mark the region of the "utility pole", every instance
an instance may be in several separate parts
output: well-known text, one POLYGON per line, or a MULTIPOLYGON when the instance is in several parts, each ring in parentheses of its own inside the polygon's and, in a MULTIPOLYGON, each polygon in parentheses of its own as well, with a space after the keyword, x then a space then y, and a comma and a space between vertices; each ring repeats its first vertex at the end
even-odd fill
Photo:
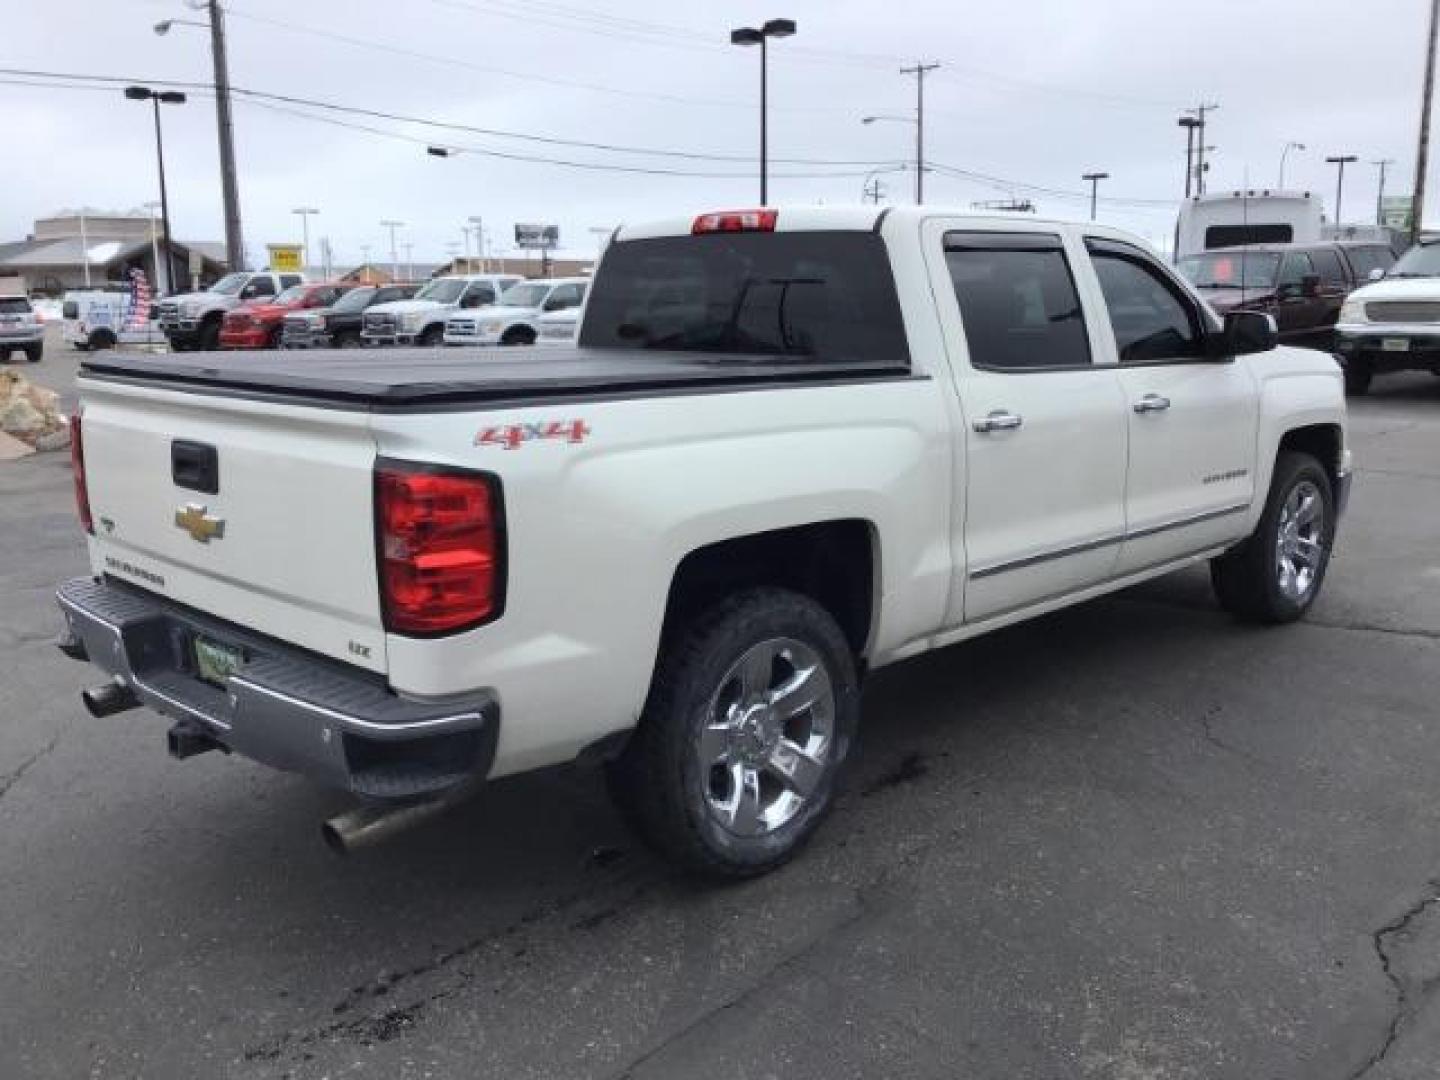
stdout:
POLYGON ((768 205, 768 39, 793 36, 796 31, 796 21, 788 19, 770 19, 759 28, 747 27, 732 30, 730 38, 732 44, 747 47, 756 44, 760 45, 760 205, 768 205))
POLYGON ((941 65, 937 62, 927 63, 917 62, 913 67, 899 69, 903 75, 915 74, 916 78, 917 101, 916 108, 916 162, 915 199, 917 205, 923 204, 924 152, 924 128, 923 95, 924 79, 927 72, 937 69, 941 65))
POLYGON ((1178 125, 1186 129, 1187 134, 1185 186, 1185 199, 1190 199, 1192 192, 1192 184, 1195 174, 1194 162, 1195 140, 1195 132, 1201 123, 1194 117, 1188 114, 1179 118, 1178 125))
POLYGON ((390 237, 390 251, 392 263, 392 281, 400 281, 398 253, 396 239, 397 230, 404 226, 404 222, 389 220, 383 220, 378 223, 389 231, 390 237))
POLYGON ((1338 231, 1342 221, 1341 213, 1343 193, 1343 179, 1345 166, 1358 160, 1357 155, 1340 155, 1327 157, 1325 162, 1337 165, 1337 193, 1333 224, 1338 231))
POLYGON ((1431 111, 1436 63, 1437 32, 1440 28, 1440 0, 1431 0, 1429 27, 1427 35, 1427 52, 1419 132, 1417 142, 1416 168, 1412 206, 1412 216, 1411 243, 1418 243, 1421 234, 1428 163, 1429 135, 1431 123, 1431 111))
POLYGON ((208 0, 208 7, 214 71, 220 160, 227 255, 230 271, 244 270, 244 250, 235 161, 230 89, 223 9, 219 0, 208 0))
POLYGON ((366 284, 371 284, 370 254, 371 250, 371 246, 362 244, 361 249, 362 254, 361 275, 362 282, 366 284))
POLYGON ((1206 113, 1220 108, 1217 103, 1202 103, 1193 111, 1198 121, 1196 128, 1198 143, 1196 151, 1196 194, 1204 194, 1207 165, 1205 161, 1206 149, 1213 149, 1205 146, 1206 113))
POLYGON ((1395 163, 1394 159, 1382 159, 1370 162, 1379 169, 1376 208, 1376 225, 1383 225, 1383 203, 1387 171, 1387 167, 1395 163))
POLYGON ((1089 182, 1091 188, 1090 199, 1090 220, 1095 221, 1097 214, 1098 188, 1098 181, 1109 178, 1109 174, 1105 172, 1092 172, 1083 174, 1082 179, 1089 182))
POLYGON ((406 255, 406 263, 407 273, 406 280, 413 280, 414 276, 413 265, 413 243, 408 242, 403 245, 406 255))

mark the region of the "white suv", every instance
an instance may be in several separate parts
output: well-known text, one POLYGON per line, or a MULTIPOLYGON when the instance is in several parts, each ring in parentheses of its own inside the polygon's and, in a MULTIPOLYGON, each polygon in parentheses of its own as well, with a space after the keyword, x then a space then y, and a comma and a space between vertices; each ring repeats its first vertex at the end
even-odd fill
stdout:
POLYGON ((577 312, 583 302, 589 279, 577 277, 526 281, 514 285, 501 296, 497 305, 480 312, 464 312, 453 315, 446 322, 443 341, 447 345, 527 345, 535 343, 539 335, 539 319, 544 314, 568 311, 577 312))
POLYGON ((22 350, 31 363, 39 362, 43 356, 44 326, 25 295, 0 295, 0 362, 6 361, 12 351, 22 350))

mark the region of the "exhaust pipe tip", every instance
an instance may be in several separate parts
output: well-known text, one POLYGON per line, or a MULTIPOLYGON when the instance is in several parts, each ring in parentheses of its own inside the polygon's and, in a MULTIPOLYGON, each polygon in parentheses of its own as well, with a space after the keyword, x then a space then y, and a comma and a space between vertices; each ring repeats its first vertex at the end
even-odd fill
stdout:
POLYGON ((84 690, 81 694, 82 701, 89 713, 96 718, 104 718, 137 707, 140 703, 130 686, 114 681, 84 690))
POLYGON ((474 793, 473 785, 463 784, 445 794, 420 801, 396 804, 365 804, 322 822, 321 836, 327 846, 338 855, 347 855, 361 849, 380 844, 446 811, 474 793))

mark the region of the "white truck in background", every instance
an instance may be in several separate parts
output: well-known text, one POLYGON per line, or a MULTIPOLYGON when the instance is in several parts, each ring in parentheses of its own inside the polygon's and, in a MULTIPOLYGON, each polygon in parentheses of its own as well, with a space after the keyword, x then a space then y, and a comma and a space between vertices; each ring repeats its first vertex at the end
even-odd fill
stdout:
POLYGON ((172 350, 178 352, 194 350, 217 351, 220 347, 220 333, 225 314, 247 302, 275 297, 294 285, 302 284, 308 279, 299 272, 230 272, 205 290, 166 297, 158 303, 160 326, 172 350))
POLYGON ((461 312, 451 315, 445 324, 443 340, 445 345, 532 345, 538 341, 540 330, 539 320, 543 315, 577 311, 582 306, 589 279, 584 277, 524 281, 514 284, 501 295, 496 305, 477 312, 461 312))
POLYGON ((1303 617, 1322 588, 1352 472, 1341 371, 1326 354, 1280 347, 1269 315, 1236 310, 1222 321, 1141 242, 1114 228, 923 207, 796 207, 716 212, 619 228, 595 272, 576 347, 490 355, 434 350, 347 351, 312 365, 290 356, 89 356, 83 365, 73 443, 77 502, 89 545, 90 572, 59 587, 65 651, 104 674, 83 698, 96 716, 145 705, 171 718, 169 746, 176 758, 221 748, 354 792, 364 803, 324 826, 342 850, 435 813, 486 779, 580 758, 606 760, 615 794, 648 840, 689 869, 723 877, 763 873, 796 853, 831 807, 860 719, 860 684, 866 672, 1178 569, 1209 562, 1218 603, 1244 620, 1280 624, 1303 617))
POLYGON ((362 321, 361 339, 364 344, 372 346, 441 345, 447 319, 455 312, 476 310, 494 305, 506 290, 522 280, 518 275, 475 274, 438 277, 431 280, 412 298, 377 304, 365 311, 362 321))
POLYGON ((1215 249, 1255 244, 1310 243, 1322 241, 1322 210, 1319 198, 1310 192, 1250 189, 1196 195, 1181 203, 1177 225, 1175 259, 1215 249))

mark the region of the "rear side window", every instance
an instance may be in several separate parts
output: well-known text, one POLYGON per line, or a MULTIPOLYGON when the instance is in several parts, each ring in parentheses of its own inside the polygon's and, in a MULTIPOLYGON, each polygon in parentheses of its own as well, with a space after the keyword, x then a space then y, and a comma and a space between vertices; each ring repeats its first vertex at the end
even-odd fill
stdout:
POLYGON ((1317 274, 1311 255, 1304 252, 1288 252, 1283 256, 1277 278, 1277 288, 1291 290, 1299 290, 1305 277, 1317 274))
POLYGON ((31 309, 29 301, 24 297, 0 297, 0 314, 16 314, 29 313, 31 309))
POLYGON ((1378 247, 1355 247, 1343 249, 1353 269, 1357 282, 1365 283, 1375 269, 1386 270, 1394 263, 1395 257, 1387 248, 1378 247))
POLYGON ((280 279, 281 287, 287 289, 291 287, 302 283, 302 276, 298 274, 281 274, 280 279))
POLYGON ((1324 286, 1343 288, 1348 287, 1349 282, 1341 263, 1339 253, 1334 248, 1316 248, 1311 253, 1313 262, 1324 286))
POLYGON ((982 369, 1013 370, 1084 367, 1092 363, 1086 327, 1071 271, 1058 236, 1024 233, 948 233, 945 238, 946 260, 962 319, 972 365, 982 369))
POLYGON ((772 357, 829 365, 908 366, 909 354, 894 279, 883 240, 869 231, 806 232, 725 233, 619 241, 607 247, 600 272, 592 284, 579 344, 592 347, 641 348, 772 357))

